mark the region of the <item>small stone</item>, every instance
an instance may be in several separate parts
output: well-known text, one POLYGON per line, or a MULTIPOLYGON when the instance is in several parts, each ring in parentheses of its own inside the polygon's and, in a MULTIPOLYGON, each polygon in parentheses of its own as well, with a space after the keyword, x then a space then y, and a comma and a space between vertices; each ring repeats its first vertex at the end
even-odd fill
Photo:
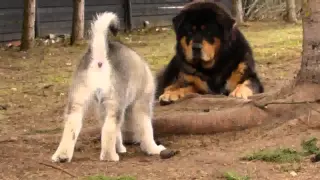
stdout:
POLYGON ((54 34, 50 34, 46 37, 49 39, 54 39, 56 36, 54 34))
POLYGON ((49 40, 47 39, 48 40, 44 40, 43 43, 44 45, 48 45, 49 44, 49 40))
POLYGON ((73 64, 69 62, 66 63, 67 66, 71 66, 73 64))
POLYGON ((294 177, 298 175, 297 174, 295 171, 291 171, 290 174, 290 175, 294 177))
POLYGON ((162 151, 161 150, 160 155, 161 159, 167 159, 172 157, 178 154, 179 152, 180 154, 180 151, 176 151, 168 149, 166 149, 162 151))
POLYGON ((145 28, 149 27, 150 23, 149 21, 144 21, 143 24, 144 28, 145 28))
POLYGON ((60 36, 61 38, 65 39, 69 39, 70 38, 70 34, 64 34, 60 36))
POLYGON ((63 39, 59 37, 57 38, 56 39, 57 44, 58 43, 63 41, 63 39))
POLYGON ((311 162, 316 163, 314 162, 319 162, 320 160, 320 153, 317 154, 313 157, 311 158, 311 162))
POLYGON ((17 88, 11 88, 12 91, 17 91, 17 88))

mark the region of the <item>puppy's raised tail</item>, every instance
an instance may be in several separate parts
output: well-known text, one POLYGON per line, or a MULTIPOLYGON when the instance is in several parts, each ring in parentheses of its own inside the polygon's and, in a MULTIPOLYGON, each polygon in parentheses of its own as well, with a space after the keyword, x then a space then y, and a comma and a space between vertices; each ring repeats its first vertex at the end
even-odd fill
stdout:
POLYGON ((113 34, 115 36, 116 36, 120 25, 118 16, 114 13, 110 12, 104 12, 102 13, 98 13, 92 22, 90 32, 91 30, 91 42, 90 42, 92 57, 95 60, 103 61, 107 60, 108 49, 108 45, 107 41, 108 33, 109 29, 113 34))

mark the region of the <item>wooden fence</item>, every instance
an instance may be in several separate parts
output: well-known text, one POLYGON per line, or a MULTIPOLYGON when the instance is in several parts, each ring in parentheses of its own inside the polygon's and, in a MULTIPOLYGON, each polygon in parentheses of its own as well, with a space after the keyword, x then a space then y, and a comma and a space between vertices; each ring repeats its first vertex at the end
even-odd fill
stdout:
MULTIPOLYGON (((122 28, 127 29, 134 29, 142 27, 144 21, 149 21, 151 26, 162 26, 171 25, 171 19, 180 10, 178 9, 190 0, 85 0, 85 25, 87 29, 89 22, 95 13, 105 11, 111 11, 117 13, 121 21, 122 28)), ((72 25, 72 0, 37 0, 37 10, 36 21, 37 29, 36 34, 41 37, 51 33, 58 34, 70 34, 72 25)), ((23 0, 7 0, 6 3, 1 3, 0 8, 0 42, 5 42, 20 39, 22 30, 23 12, 23 0)))

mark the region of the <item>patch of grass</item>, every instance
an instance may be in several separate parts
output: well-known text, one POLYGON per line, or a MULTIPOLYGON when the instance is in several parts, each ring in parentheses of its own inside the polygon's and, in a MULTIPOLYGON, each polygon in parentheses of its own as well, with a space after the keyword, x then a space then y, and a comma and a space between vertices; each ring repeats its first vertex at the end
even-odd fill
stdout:
POLYGON ((308 140, 303 140, 301 144, 302 147, 304 151, 304 155, 309 155, 316 154, 320 153, 320 151, 318 150, 320 150, 317 146, 317 138, 313 137, 308 140))
POLYGON ((298 151, 288 148, 267 149, 261 150, 245 156, 240 158, 240 160, 246 160, 248 161, 259 160, 268 162, 285 163, 299 162, 304 156, 315 155, 320 157, 320 149, 317 145, 317 138, 313 137, 308 139, 310 140, 303 140, 301 143, 302 151, 298 151))
POLYGON ((270 150, 266 149, 255 152, 252 154, 242 157, 241 160, 245 160, 249 161, 258 160, 269 162, 285 163, 288 162, 299 162, 301 159, 301 154, 297 151, 292 149, 286 148, 276 148, 278 149, 270 150))
POLYGON ((247 176, 242 176, 234 172, 227 172, 225 173, 224 173, 223 177, 227 180, 248 180, 251 179, 247 176))
POLYGON ((129 176, 125 176, 113 177, 109 177, 102 175, 93 175, 95 176, 90 176, 86 177, 86 180, 136 180, 136 178, 129 176))

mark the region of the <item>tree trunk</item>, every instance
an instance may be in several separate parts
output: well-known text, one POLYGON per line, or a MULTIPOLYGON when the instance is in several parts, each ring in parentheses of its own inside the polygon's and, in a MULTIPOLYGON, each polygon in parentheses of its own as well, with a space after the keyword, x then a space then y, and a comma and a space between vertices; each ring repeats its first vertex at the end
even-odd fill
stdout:
POLYGON ((295 0, 286 0, 287 17, 287 21, 291 23, 296 23, 297 21, 296 13, 295 0))
POLYGON ((83 40, 84 36, 84 4, 85 6, 84 0, 73 0, 73 18, 72 29, 72 33, 70 43, 72 45, 76 44, 83 40))
POLYGON ((298 83, 315 83, 320 84, 320 37, 319 33, 320 27, 320 0, 312 0, 310 1, 304 1, 303 8, 302 16, 303 20, 303 51, 301 67, 297 77, 298 83))
POLYGON ((231 6, 233 6, 232 11, 233 16, 235 17, 238 24, 243 24, 244 20, 243 22, 243 13, 242 0, 232 0, 233 5, 231 6))
POLYGON ((21 42, 21 45, 20 50, 27 50, 33 47, 34 43, 35 33, 35 10, 36 0, 24 0, 24 11, 23 16, 24 14, 23 27, 21 42))

